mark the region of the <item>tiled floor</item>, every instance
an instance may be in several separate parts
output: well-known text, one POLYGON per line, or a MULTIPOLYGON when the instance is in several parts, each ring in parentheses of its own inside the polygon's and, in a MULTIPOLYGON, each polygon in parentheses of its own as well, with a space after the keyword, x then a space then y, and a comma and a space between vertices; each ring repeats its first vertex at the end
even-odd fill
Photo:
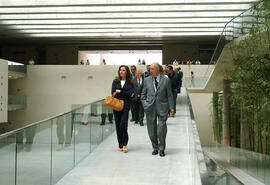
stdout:
POLYGON ((183 93, 178 99, 178 101, 176 117, 168 119, 167 124, 168 126, 166 156, 162 158, 158 155, 155 156, 151 155, 152 149, 150 141, 147 132, 146 126, 134 125, 134 122, 130 122, 128 130, 129 134, 129 142, 128 146, 129 152, 125 153, 119 152, 117 146, 117 142, 115 133, 110 136, 102 143, 94 151, 72 170, 61 179, 56 185, 142 185, 192 185, 192 172, 189 151, 189 144, 187 126, 190 119, 188 111, 188 105, 185 104, 183 93))

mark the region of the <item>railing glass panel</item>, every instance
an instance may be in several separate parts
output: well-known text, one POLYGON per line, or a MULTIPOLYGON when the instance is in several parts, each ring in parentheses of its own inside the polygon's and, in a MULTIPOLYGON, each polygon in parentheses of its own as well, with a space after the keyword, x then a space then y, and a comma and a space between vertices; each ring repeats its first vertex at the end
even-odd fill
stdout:
POLYGON ((74 167, 74 151, 75 147, 74 142, 74 130, 73 128, 74 122, 72 122, 72 113, 68 113, 61 116, 55 118, 51 120, 52 140, 52 177, 51 175, 52 184, 54 184, 59 181, 62 177, 74 167))
POLYGON ((15 174, 16 168, 14 164, 15 164, 16 158, 16 135, 14 134, 10 135, 8 137, 0 138, 0 163, 1 165, 0 170, 0 174, 1 184, 6 185, 14 185, 15 183, 15 174))
POLYGON ((195 78, 189 77, 185 77, 184 80, 183 87, 190 88, 203 88, 205 85, 207 81, 208 77, 193 77, 195 78))
POLYGON ((27 70, 27 66, 25 65, 8 65, 8 70, 12 72, 15 72, 22 73, 26 74, 27 70))
POLYGON ((207 156, 205 156, 206 161, 207 169, 209 176, 209 185, 244 185, 234 177, 222 167, 214 161, 207 156))
POLYGON ((17 185, 33 184, 48 185, 50 184, 51 157, 51 121, 49 120, 43 122, 39 125, 35 125, 21 130, 16 133, 17 153, 17 159, 16 163, 17 169, 16 173, 17 185), (40 125, 42 125, 43 129, 39 130, 40 125))
POLYGON ((20 129, 0 135, 0 147, 1 163, 0 174, 1 184, 10 185, 34 185, 38 184, 43 185, 47 185, 56 184, 59 180, 92 151, 115 130, 114 124, 112 124, 112 111, 103 106, 103 100, 101 100, 49 119, 35 123, 20 129), (107 121, 102 119, 107 117, 107 121))
POLYGON ((270 156, 242 149, 217 144, 205 149, 209 152, 215 153, 221 159, 225 162, 244 171, 245 172, 256 179, 266 184, 270 184, 270 171, 269 167, 270 163, 270 156))
POLYGON ((8 98, 8 105, 15 105, 26 106, 26 96, 17 96, 9 95, 8 98))
MULTIPOLYGON (((258 17, 252 7, 246 11, 235 17, 230 21, 226 24, 221 34, 218 42, 214 52, 211 59, 210 64, 216 64, 223 49, 225 45, 231 41, 249 33, 252 27, 252 25, 257 24, 255 25, 259 25, 263 28, 260 30, 264 30, 264 24, 263 24, 265 17, 258 17)), ((207 76, 209 68, 205 73, 204 77, 208 77, 207 76)))

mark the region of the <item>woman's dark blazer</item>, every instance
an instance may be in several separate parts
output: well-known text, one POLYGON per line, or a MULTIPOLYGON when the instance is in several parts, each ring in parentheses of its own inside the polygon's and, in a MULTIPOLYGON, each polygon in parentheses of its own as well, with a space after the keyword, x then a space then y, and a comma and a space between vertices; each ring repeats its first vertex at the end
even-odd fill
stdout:
POLYGON ((112 84, 112 88, 111 91, 112 95, 118 88, 121 92, 120 93, 116 93, 115 98, 117 98, 121 100, 124 100, 124 109, 128 109, 129 111, 131 102, 131 97, 134 92, 134 89, 133 84, 129 83, 131 82, 126 81, 122 89, 121 86, 121 81, 117 82, 114 80, 112 84))

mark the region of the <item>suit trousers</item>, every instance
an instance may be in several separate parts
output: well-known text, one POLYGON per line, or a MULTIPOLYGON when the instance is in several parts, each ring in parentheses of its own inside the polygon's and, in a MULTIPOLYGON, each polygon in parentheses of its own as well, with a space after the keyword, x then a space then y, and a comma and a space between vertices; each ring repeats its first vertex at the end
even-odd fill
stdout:
POLYGON ((144 114, 144 110, 142 104, 140 100, 136 100, 134 103, 135 109, 135 113, 134 111, 135 115, 134 116, 135 122, 138 122, 143 123, 144 114))
POLYGON ((146 110, 145 113, 146 111, 147 128, 150 139, 154 150, 165 150, 166 146, 166 142, 167 128, 166 120, 167 122, 167 115, 165 116, 161 116, 157 111, 155 107, 150 110, 146 110), (158 123, 157 121, 158 119, 158 123))
POLYGON ((59 117, 56 122, 57 126, 57 130, 58 144, 65 144, 67 146, 71 145, 72 135, 72 123, 71 119, 69 115, 59 117), (65 131, 64 129, 65 126, 65 131))
POLYGON ((130 106, 131 114, 131 120, 135 120, 135 104, 134 106, 135 102, 134 104, 135 100, 132 99, 131 102, 130 106))
POLYGON ((176 104, 177 96, 177 92, 176 91, 172 91, 173 98, 174 108, 174 113, 176 113, 176 104))
POLYGON ((116 129, 117 134, 117 138, 119 146, 119 148, 122 148, 123 146, 127 146, 129 137, 128 136, 127 127, 128 129, 128 119, 129 111, 128 109, 124 109, 121 111, 113 111, 114 113, 116 129))

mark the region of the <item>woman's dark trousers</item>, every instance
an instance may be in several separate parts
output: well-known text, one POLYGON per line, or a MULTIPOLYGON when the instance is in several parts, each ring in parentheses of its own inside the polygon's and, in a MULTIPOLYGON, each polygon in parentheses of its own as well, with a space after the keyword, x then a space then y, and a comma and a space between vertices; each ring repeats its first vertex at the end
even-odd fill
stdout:
POLYGON ((128 119, 129 111, 128 109, 124 109, 121 111, 114 111, 115 121, 117 136, 118 141, 119 145, 119 148, 122 148, 123 146, 127 146, 129 137, 128 136, 127 127, 128 129, 128 119))

